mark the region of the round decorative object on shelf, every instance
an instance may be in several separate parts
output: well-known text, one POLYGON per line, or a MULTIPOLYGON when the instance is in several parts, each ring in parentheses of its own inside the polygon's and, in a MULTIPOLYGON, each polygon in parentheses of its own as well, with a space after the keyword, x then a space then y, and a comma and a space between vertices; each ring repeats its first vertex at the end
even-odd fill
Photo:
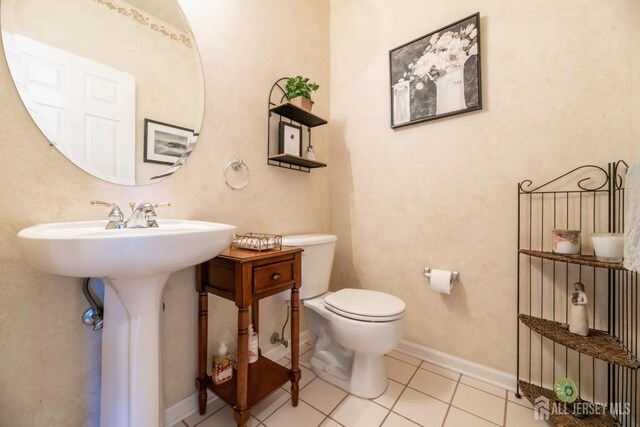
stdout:
POLYGON ((573 381, 567 378, 560 378, 555 381, 554 387, 554 391, 559 400, 566 403, 572 403, 576 401, 578 394, 577 387, 573 381))

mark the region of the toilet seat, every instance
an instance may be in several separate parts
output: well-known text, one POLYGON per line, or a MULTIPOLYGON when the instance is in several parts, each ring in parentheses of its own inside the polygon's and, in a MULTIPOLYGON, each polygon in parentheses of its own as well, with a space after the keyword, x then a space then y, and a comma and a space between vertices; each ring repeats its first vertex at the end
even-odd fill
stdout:
POLYGON ((403 317, 407 305, 401 299, 389 294, 372 290, 354 289, 342 289, 329 295, 324 299, 323 304, 325 308, 334 313, 347 318, 355 320, 371 322, 387 322, 396 320, 403 317))

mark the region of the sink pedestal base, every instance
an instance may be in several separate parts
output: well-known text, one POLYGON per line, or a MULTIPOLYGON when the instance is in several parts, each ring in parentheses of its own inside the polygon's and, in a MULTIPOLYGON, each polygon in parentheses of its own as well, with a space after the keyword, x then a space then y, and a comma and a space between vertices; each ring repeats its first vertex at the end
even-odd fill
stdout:
POLYGON ((168 279, 169 273, 146 278, 138 279, 103 279, 105 284, 104 321, 102 344, 102 369, 100 425, 106 427, 163 426, 162 382, 160 372, 161 366, 159 333, 162 290, 168 279))

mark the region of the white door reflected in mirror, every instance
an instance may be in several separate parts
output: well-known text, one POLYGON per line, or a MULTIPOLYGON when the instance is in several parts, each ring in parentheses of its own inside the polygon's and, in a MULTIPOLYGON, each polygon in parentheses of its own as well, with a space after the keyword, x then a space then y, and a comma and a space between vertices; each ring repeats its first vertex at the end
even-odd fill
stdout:
POLYGON ((53 146, 74 163, 90 174, 110 182, 127 185, 137 185, 155 182, 174 173, 192 152, 202 120, 204 108, 204 85, 200 60, 192 33, 176 0, 158 0, 151 2, 143 0, 92 0, 3 0, 0 5, 3 44, 11 73, 22 100, 34 121, 53 146), (176 131, 176 139, 187 143, 173 145, 169 156, 157 161, 158 153, 166 152, 166 138, 156 138, 146 127, 153 122, 163 124, 176 131))

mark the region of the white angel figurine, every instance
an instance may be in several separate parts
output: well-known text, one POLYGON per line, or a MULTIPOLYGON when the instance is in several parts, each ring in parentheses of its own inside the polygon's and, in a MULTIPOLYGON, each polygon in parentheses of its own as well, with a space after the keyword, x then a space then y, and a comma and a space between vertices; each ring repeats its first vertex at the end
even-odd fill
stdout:
POLYGON ((587 336, 589 331, 587 305, 588 301, 583 283, 577 282, 574 285, 574 291, 571 295, 571 301, 569 321, 569 331, 575 334, 583 336, 587 336))

